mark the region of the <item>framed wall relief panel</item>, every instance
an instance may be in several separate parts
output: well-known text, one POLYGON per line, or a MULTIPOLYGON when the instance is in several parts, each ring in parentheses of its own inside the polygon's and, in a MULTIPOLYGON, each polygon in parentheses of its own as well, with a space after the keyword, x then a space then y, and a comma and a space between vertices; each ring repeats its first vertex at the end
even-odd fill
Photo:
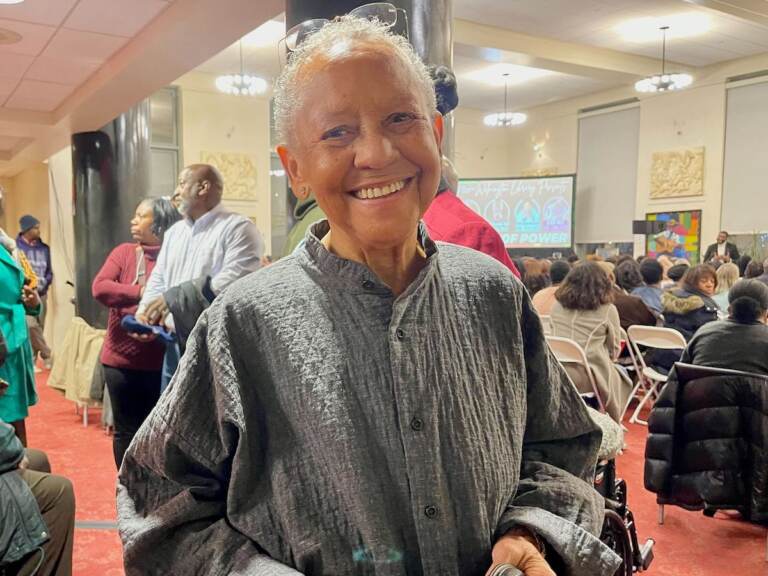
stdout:
POLYGON ((703 195, 704 161, 704 147, 699 147, 682 150, 654 152, 652 158, 650 195, 651 199, 660 199, 703 195))
POLYGON ((252 155, 241 153, 201 151, 200 156, 200 162, 215 166, 221 172, 224 182, 224 191, 223 196, 224 200, 248 201, 253 202, 257 201, 257 172, 255 159, 252 155))

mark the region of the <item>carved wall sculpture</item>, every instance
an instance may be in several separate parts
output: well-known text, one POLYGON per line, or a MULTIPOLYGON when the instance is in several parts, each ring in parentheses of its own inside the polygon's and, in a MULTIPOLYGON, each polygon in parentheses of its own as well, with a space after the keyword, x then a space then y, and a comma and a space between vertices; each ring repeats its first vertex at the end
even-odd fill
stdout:
POLYGON ((220 152, 200 151, 200 161, 215 166, 221 172, 224 182, 224 192, 223 196, 224 200, 257 201, 257 171, 254 156, 241 153, 220 152))
POLYGON ((657 152, 653 153, 652 159, 650 197, 655 199, 703 195, 704 159, 704 147, 698 147, 684 150, 657 152))

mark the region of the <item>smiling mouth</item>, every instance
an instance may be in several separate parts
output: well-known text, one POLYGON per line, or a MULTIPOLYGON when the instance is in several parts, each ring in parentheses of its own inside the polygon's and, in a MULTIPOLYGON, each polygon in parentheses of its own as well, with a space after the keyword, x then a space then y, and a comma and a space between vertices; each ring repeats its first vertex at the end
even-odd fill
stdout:
POLYGON ((412 178, 406 178, 406 179, 396 181, 384 186, 368 187, 353 191, 352 193, 356 198, 364 200, 382 198, 393 194, 401 190, 411 182, 412 178))

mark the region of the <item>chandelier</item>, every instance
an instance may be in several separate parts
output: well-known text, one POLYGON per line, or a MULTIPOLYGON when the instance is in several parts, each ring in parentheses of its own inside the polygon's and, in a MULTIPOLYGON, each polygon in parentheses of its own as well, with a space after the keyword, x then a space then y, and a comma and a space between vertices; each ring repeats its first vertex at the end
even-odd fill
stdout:
POLYGON ((649 93, 670 91, 682 89, 691 85, 693 81, 693 76, 683 73, 666 73, 666 33, 670 26, 664 26, 659 28, 662 32, 662 67, 661 74, 648 77, 636 82, 635 87, 636 91, 649 93))
POLYGON ((525 123, 527 119, 527 115, 519 112, 508 112, 508 87, 509 73, 503 74, 504 80, 504 113, 495 113, 489 114, 484 117, 484 125, 491 127, 503 127, 519 125, 525 123))
POLYGON ((243 62, 242 39, 239 43, 240 67, 240 74, 234 74, 222 75, 217 77, 215 83, 218 90, 227 94, 238 95, 247 95, 252 96, 265 93, 268 87, 268 83, 262 78, 256 76, 245 74, 243 62))

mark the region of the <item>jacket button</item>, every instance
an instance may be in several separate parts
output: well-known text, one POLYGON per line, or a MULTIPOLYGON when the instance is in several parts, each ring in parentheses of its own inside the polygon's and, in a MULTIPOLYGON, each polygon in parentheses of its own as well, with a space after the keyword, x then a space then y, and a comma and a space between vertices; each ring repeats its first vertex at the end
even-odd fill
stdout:
POLYGON ((424 425, 423 420, 417 417, 414 417, 411 422, 411 428, 415 431, 420 431, 423 429, 424 425))
POLYGON ((437 517, 439 512, 437 507, 433 505, 429 505, 425 507, 424 512, 426 517, 430 519, 433 519, 437 517))
POLYGON ((375 285, 371 280, 364 280, 362 284, 363 289, 367 290, 369 291, 374 289, 375 285))
POLYGON ((396 335, 397 339, 401 341, 404 340, 405 336, 405 332, 401 329, 398 328, 396 331, 396 335))

